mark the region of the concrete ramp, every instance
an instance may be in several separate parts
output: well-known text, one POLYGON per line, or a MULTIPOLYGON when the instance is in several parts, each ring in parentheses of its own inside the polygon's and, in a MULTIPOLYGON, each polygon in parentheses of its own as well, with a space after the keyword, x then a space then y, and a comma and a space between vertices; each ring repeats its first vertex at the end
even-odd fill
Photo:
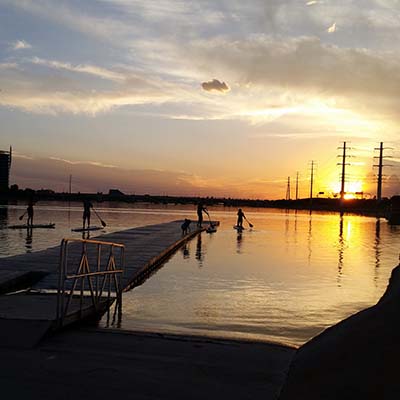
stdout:
POLYGON ((32 348, 39 344, 40 341, 44 338, 51 327, 51 321, 33 320, 9 319, 0 318, 0 347, 13 348, 32 348))

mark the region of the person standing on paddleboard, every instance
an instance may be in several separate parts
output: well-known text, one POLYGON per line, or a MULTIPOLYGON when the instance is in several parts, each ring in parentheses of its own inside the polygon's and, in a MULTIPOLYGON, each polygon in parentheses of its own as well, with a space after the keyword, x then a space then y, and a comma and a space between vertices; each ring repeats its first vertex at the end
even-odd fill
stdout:
POLYGON ((87 199, 83 200, 83 205, 84 209, 83 214, 83 229, 85 229, 86 222, 87 220, 87 228, 90 228, 90 224, 91 208, 93 208, 93 204, 88 200, 87 199))
POLYGON ((242 228, 243 228, 243 219, 246 218, 244 213, 241 208, 238 209, 237 218, 238 216, 237 221, 237 227, 242 228))
POLYGON ((28 203, 27 212, 27 226, 29 227, 33 226, 33 221, 34 211, 33 207, 34 203, 33 198, 30 198, 28 203))
POLYGON ((201 201, 200 201, 197 206, 197 210, 198 220, 197 225, 198 227, 202 227, 203 217, 203 210, 207 215, 208 213, 208 211, 201 201))

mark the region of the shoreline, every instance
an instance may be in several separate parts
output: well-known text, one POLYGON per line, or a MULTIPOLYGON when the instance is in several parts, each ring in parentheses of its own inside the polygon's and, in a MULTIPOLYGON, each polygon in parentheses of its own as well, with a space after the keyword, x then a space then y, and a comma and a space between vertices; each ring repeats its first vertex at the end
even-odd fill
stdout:
MULTIPOLYGON (((310 199, 288 200, 263 200, 219 198, 207 197, 186 197, 164 196, 136 195, 113 196, 100 194, 76 194, 54 193, 52 194, 36 192, 34 195, 35 201, 81 203, 83 198, 88 199, 98 204, 105 203, 134 204, 186 206, 196 206, 200 200, 207 206, 211 207, 214 206, 228 209, 242 207, 246 207, 256 209, 273 209, 297 211, 312 213, 313 212, 326 212, 344 215, 349 214, 380 218, 388 218, 391 203, 390 199, 386 198, 379 202, 372 199, 352 199, 341 203, 340 199, 322 198, 313 198, 311 208, 310 205, 310 199)), ((32 194, 23 193, 17 195, 7 194, 9 195, 0 194, 0 205, 14 205, 20 202, 26 202, 32 194)))

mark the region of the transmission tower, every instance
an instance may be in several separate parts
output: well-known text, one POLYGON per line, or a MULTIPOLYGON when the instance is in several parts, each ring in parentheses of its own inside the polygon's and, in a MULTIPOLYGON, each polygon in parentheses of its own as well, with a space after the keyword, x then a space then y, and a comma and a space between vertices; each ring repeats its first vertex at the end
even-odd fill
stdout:
POLYGON ((310 174, 310 201, 312 201, 313 195, 313 191, 314 175, 315 161, 313 160, 311 161, 310 174))
POLYGON ((289 175, 287 182, 286 198, 286 200, 290 200, 291 198, 290 182, 290 177, 289 175))
POLYGON ((338 147, 338 149, 342 149, 343 150, 342 155, 337 156, 342 158, 342 162, 336 164, 341 166, 342 167, 341 178, 341 183, 340 198, 342 202, 344 200, 345 192, 346 172, 346 166, 351 164, 350 163, 346 163, 346 158, 350 156, 348 156, 346 151, 350 149, 349 147, 348 149, 346 142, 343 142, 343 147, 338 147))
POLYGON ((391 158, 388 156, 384 156, 383 153, 386 148, 383 147, 383 142, 380 142, 380 147, 378 148, 374 148, 374 150, 379 150, 379 156, 373 157, 379 159, 379 163, 378 164, 374 164, 373 167, 377 167, 378 169, 377 193, 377 199, 379 202, 382 198, 382 188, 383 168, 391 165, 384 165, 383 162, 385 158, 391 158))

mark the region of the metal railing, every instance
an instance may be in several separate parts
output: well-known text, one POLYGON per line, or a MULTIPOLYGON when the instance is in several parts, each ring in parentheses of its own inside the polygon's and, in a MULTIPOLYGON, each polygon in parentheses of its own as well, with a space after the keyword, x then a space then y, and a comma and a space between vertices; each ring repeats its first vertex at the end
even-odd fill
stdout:
POLYGON ((60 250, 59 279, 58 285, 56 318, 58 325, 62 326, 69 313, 78 313, 78 318, 83 318, 84 309, 92 308, 90 313, 95 315, 109 308, 115 299, 116 303, 116 309, 121 310, 122 302, 122 286, 121 282, 124 265, 124 245, 115 243, 92 240, 76 239, 62 239, 60 250), (82 245, 80 250, 75 247, 73 251, 69 248, 73 244, 77 246, 82 245), (71 262, 71 258, 78 256, 78 262, 71 262))

